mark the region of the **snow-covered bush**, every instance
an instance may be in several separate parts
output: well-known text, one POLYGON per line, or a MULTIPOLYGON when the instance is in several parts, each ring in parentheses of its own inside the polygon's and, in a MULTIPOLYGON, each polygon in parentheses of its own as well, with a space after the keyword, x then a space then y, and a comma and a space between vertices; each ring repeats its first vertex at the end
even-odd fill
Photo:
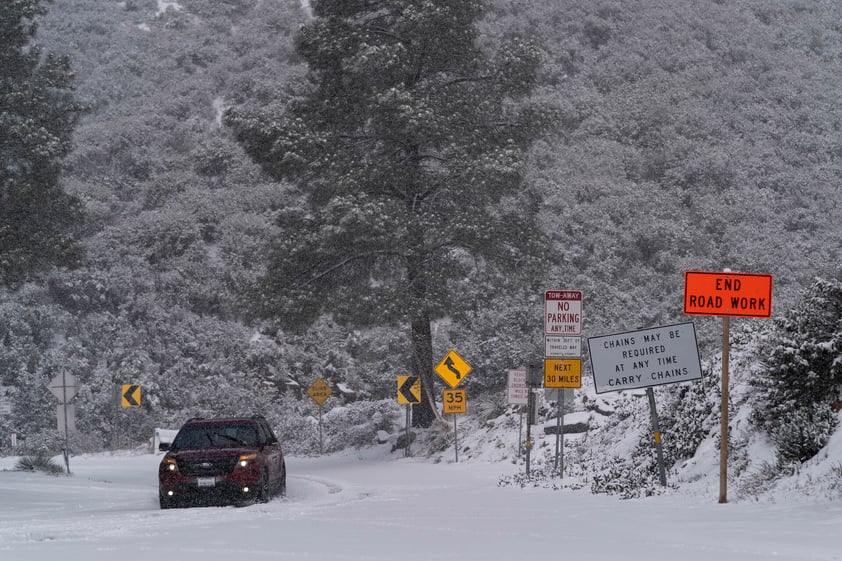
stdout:
POLYGON ((564 447, 569 450, 566 472, 571 474, 577 469, 590 480, 591 492, 617 495, 626 498, 654 495, 660 485, 656 451, 651 430, 649 409, 646 398, 640 394, 623 392, 612 402, 613 414, 608 417, 600 430, 587 433, 574 446, 564 447))
POLYGON ((304 456, 319 454, 319 433, 318 420, 312 416, 300 414, 287 414, 282 416, 280 422, 272 424, 276 434, 281 441, 285 453, 289 455, 304 456))
POLYGON ((767 462, 761 462, 758 468, 741 479, 739 490, 742 495, 746 496, 757 497, 772 488, 777 480, 784 476, 792 475, 791 465, 788 469, 781 471, 780 466, 767 462))
POLYGON ((382 430, 391 433, 397 425, 401 411, 395 400, 391 399, 376 401, 360 401, 332 409, 323 418, 323 428, 325 436, 325 452, 336 451, 352 447, 357 448, 375 443, 377 439, 377 432, 382 430))
MULTIPOLYGON (((322 416, 322 429, 323 449, 325 453, 335 452, 348 448, 357 448, 376 443, 378 430, 392 434, 399 420, 400 410, 395 400, 361 401, 342 406, 331 407, 336 400, 332 398, 325 402, 326 411, 322 416)), ((312 402, 306 401, 300 402, 291 398, 284 401, 287 407, 283 416, 278 419, 272 419, 274 429, 281 440, 287 454, 304 456, 318 454, 320 449, 319 421, 312 402)))
POLYGON ((701 443, 718 425, 719 419, 718 414, 721 391, 719 387, 719 377, 713 374, 708 364, 704 371, 702 379, 689 383, 670 386, 663 390, 667 397, 659 408, 659 417, 664 446, 665 463, 669 468, 681 461, 692 457, 701 443))
POLYGON ((514 474, 501 476, 498 481, 498 487, 517 486, 521 488, 531 487, 558 490, 563 489, 562 480, 555 471, 550 468, 539 468, 531 469, 528 475, 524 472, 519 472, 514 474))
POLYGON ((752 382, 758 391, 758 403, 751 417, 753 423, 769 434, 778 447, 779 460, 783 463, 802 462, 816 454, 825 444, 839 422, 830 407, 841 398, 839 389, 842 384, 842 281, 817 279, 803 297, 800 303, 776 324, 776 330, 768 342, 766 367, 752 382))
POLYGON ((653 477, 653 468, 658 468, 649 458, 636 453, 632 459, 615 456, 606 461, 593 476, 591 482, 591 492, 618 495, 624 499, 636 498, 643 496, 650 496, 658 492, 658 484, 657 477, 653 477))
POLYGON ((789 416, 781 420, 773 435, 773 440, 777 446, 780 463, 797 462, 803 462, 811 458, 825 446, 838 424, 838 418, 830 408, 823 404, 810 404, 796 410, 789 416))
POLYGON ((35 454, 21 457, 14 468, 19 471, 42 471, 51 475, 59 475, 64 473, 64 468, 53 460, 53 458, 45 454, 35 454))

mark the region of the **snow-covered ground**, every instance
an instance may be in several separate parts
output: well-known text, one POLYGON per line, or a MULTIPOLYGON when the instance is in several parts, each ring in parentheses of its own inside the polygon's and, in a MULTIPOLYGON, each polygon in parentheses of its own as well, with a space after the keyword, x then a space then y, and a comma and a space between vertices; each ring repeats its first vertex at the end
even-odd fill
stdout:
POLYGON ((434 462, 391 454, 387 446, 317 458, 288 458, 288 497, 249 507, 198 508, 159 511, 155 477, 160 454, 116 453, 72 457, 70 477, 12 471, 16 458, 0 458, 0 559, 13 561, 93 560, 123 561, 161 559, 195 560, 268 559, 447 561, 542 559, 680 561, 842 560, 842 548, 837 533, 842 521, 842 504, 830 501, 805 503, 742 502, 719 505, 714 496, 672 494, 625 501, 581 491, 498 486, 499 477, 523 469, 509 462, 434 462))

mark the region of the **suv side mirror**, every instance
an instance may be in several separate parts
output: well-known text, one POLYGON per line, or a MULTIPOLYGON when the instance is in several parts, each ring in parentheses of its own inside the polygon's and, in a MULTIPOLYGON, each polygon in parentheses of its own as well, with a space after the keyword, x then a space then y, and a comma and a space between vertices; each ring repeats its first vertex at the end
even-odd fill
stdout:
POLYGON ((169 451, 171 444, 172 443, 166 442, 160 442, 158 447, 159 451, 169 451))

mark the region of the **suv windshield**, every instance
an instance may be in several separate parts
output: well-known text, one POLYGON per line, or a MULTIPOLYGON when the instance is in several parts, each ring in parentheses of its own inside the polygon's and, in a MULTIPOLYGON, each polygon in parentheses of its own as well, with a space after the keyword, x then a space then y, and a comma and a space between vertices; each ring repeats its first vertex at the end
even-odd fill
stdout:
POLYGON ((253 426, 238 424, 240 425, 194 426, 186 426, 181 429, 172 443, 172 448, 184 450, 214 447, 219 448, 237 446, 257 446, 258 442, 257 433, 253 426))

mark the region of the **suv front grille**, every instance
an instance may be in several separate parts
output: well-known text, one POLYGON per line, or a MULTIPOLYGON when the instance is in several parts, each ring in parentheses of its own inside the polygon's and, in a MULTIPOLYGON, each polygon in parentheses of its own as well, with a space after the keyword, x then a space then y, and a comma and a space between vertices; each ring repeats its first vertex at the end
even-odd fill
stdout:
POLYGON ((235 455, 230 457, 193 459, 188 460, 180 458, 177 462, 179 472, 186 476, 193 476, 202 477, 228 474, 234 470, 238 459, 235 455))

